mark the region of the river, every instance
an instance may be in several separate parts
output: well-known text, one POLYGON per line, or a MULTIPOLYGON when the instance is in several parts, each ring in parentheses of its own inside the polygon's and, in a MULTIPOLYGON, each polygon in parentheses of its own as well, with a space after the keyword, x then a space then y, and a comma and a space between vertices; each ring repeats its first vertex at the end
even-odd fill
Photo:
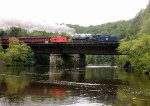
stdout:
POLYGON ((138 72, 126 72, 115 67, 88 67, 84 69, 68 70, 59 69, 57 70, 50 70, 49 67, 44 67, 16 68, 12 68, 0 68, 0 106, 86 106, 143 106, 150 106, 150 77, 138 72))

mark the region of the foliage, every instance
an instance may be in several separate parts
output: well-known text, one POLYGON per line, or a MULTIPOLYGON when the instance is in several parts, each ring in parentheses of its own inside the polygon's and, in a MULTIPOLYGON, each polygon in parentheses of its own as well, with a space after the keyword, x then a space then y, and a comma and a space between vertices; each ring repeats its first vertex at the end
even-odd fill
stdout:
POLYGON ((150 34, 150 29, 149 31, 150 27, 150 16, 148 19, 143 21, 143 25, 141 27, 140 33, 149 34, 150 34))
POLYGON ((142 23, 142 9, 134 18, 130 20, 130 24, 131 23, 128 28, 127 30, 128 34, 128 36, 134 36, 140 31, 142 23))
POLYGON ((0 61, 2 61, 4 57, 4 52, 3 48, 1 44, 1 41, 0 43, 0 61))
POLYGON ((93 26, 93 25, 86 27, 81 26, 77 25, 67 25, 70 27, 75 29, 76 31, 76 33, 89 33, 94 35, 96 34, 109 35, 118 36, 119 38, 123 38, 128 35, 127 34, 128 29, 127 31, 129 24, 130 26, 130 21, 120 21, 116 22, 112 22, 100 25, 93 26))
POLYGON ((66 25, 70 27, 70 28, 74 28, 76 31, 76 33, 87 33, 87 29, 86 31, 87 27, 82 26, 78 25, 74 25, 68 24, 66 25))
POLYGON ((21 28, 15 27, 11 27, 10 30, 10 35, 9 36, 15 37, 20 36, 27 35, 27 30, 21 28))
POLYGON ((13 66, 21 65, 19 66, 26 65, 33 65, 34 63, 33 55, 34 55, 30 47, 24 44, 20 44, 18 39, 14 38, 10 38, 10 42, 9 46, 6 50, 6 51, 4 55, 4 60, 6 61, 7 65, 15 65, 13 66))
POLYGON ((45 31, 40 31, 34 30, 31 32, 29 32, 29 35, 32 36, 47 36, 52 34, 53 33, 48 33, 45 31))
POLYGON ((142 70, 150 70, 150 60, 149 62, 150 58, 150 35, 144 35, 140 37, 139 38, 127 41, 121 41, 121 43, 118 49, 120 53, 124 54, 128 54, 129 55, 124 55, 119 57, 118 60, 119 62, 118 63, 122 65, 124 63, 122 62, 129 61, 130 61, 133 66, 137 69, 142 70))
POLYGON ((0 29, 0 37, 4 36, 5 34, 6 36, 6 32, 4 30, 0 29))
POLYGON ((143 33, 146 34, 150 34, 149 27, 150 29, 150 23, 149 25, 150 21, 150 1, 149 3, 146 8, 146 9, 143 10, 140 15, 141 17, 140 16, 141 24, 141 28, 138 32, 138 33, 143 34, 143 33))
POLYGON ((111 62, 116 58, 112 55, 99 55, 101 56, 97 55, 92 56, 94 55, 87 55, 86 58, 87 64, 96 64, 94 65, 98 64, 96 65, 101 64, 111 64, 111 62))
POLYGON ((25 29, 18 27, 16 27, 12 26, 11 28, 6 30, 0 29, 0 37, 5 36, 13 37, 28 36, 49 36, 54 37, 60 35, 69 36, 71 35, 66 34, 68 33, 62 32, 53 32, 39 31, 38 30, 28 31, 25 29))
POLYGON ((146 8, 147 9, 142 10, 138 13, 136 17, 131 20, 131 25, 129 27, 128 32, 130 36, 129 39, 125 38, 126 39, 122 40, 118 49, 122 54, 129 54, 127 55, 119 56, 118 60, 118 64, 122 66, 125 61, 130 61, 135 68, 139 70, 150 70, 150 37, 150 5, 150 1, 149 3, 146 8))

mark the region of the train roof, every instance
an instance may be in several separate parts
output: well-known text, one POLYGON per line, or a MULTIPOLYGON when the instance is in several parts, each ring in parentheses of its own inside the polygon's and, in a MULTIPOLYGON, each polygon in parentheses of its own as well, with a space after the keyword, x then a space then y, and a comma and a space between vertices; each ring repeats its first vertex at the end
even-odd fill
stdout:
MULTIPOLYGON (((19 38, 47 38, 51 36, 17 36, 19 37, 14 36, 14 37, 19 38)), ((10 36, 3 36, 0 38, 10 38, 10 36)), ((12 35, 11 37, 13 37, 12 35)))

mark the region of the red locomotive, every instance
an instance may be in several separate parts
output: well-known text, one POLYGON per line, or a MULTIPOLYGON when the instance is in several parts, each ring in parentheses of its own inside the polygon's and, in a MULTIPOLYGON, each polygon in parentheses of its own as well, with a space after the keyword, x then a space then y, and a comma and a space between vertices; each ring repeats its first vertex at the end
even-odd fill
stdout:
POLYGON ((51 42, 60 42, 64 43, 65 42, 69 42, 69 37, 57 36, 58 37, 51 38, 51 42))

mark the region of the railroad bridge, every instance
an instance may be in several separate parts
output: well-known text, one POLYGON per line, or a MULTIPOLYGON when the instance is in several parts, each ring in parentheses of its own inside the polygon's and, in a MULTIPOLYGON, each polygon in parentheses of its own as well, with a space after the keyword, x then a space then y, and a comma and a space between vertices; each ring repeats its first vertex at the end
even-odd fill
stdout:
MULTIPOLYGON (((54 54, 58 54, 63 56, 62 57, 66 64, 70 63, 71 62, 72 54, 78 54, 79 60, 78 59, 79 67, 84 67, 86 64, 86 56, 84 55, 118 55, 117 48, 119 46, 119 42, 86 42, 88 43, 83 42, 77 43, 69 42, 67 43, 32 43, 26 44, 31 47, 35 54, 50 54, 50 65, 56 65, 56 58, 55 60, 56 55, 54 54)), ((4 48, 4 46, 6 47, 7 45, 3 45, 4 48)), ((73 64, 75 64, 74 62, 73 64)), ((66 67, 68 67, 67 65, 66 67)))
POLYGON ((45 54, 79 54, 96 55, 116 55, 118 54, 117 49, 117 48, 119 45, 119 43, 117 42, 102 42, 92 43, 94 42, 86 43, 74 43, 71 42, 67 43, 33 43, 27 44, 33 49, 34 53, 45 54))
POLYGON ((46 43, 38 44, 32 43, 28 45, 33 49, 34 53, 41 54, 51 54, 50 57, 50 65, 53 65, 49 67, 56 67, 56 63, 55 54, 61 54, 61 55, 63 59, 66 64, 65 64, 67 68, 69 67, 69 63, 71 64, 72 56, 70 55, 74 54, 78 54, 80 56, 78 56, 79 58, 77 63, 72 63, 73 64, 77 64, 78 62, 78 67, 85 67, 86 65, 86 56, 84 55, 118 55, 117 48, 119 46, 119 42, 97 42, 84 43, 86 42, 80 43, 82 42, 78 43, 69 42, 67 43, 46 43))

